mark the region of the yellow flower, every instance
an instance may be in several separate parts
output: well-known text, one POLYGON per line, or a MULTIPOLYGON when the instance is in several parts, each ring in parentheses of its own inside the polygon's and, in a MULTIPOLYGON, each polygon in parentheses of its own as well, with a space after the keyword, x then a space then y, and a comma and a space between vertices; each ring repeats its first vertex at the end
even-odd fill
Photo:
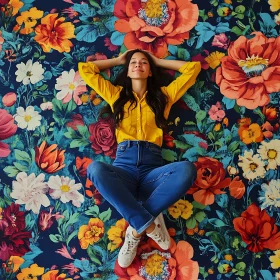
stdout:
POLYGON ((34 30, 34 28, 33 28, 37 23, 37 19, 43 18, 42 17, 44 12, 36 9, 38 8, 34 7, 29 10, 30 11, 25 11, 21 13, 21 15, 16 18, 16 20, 19 25, 23 25, 24 23, 24 28, 20 30, 20 33, 23 34, 29 34, 33 32, 34 30))
POLYGON ((24 3, 19 0, 10 0, 8 4, 12 6, 12 16, 15 16, 22 7, 23 7, 24 3))
POLYGON ((192 214, 193 213, 192 208, 193 210, 193 205, 189 202, 185 200, 181 199, 178 201, 173 205, 168 208, 168 211, 171 216, 176 219, 181 216, 182 218, 187 220, 192 214))
POLYGON ((273 12, 275 12, 279 10, 280 8, 280 0, 269 0, 268 2, 270 6, 270 10, 273 12))
POLYGON ((228 254, 224 256, 224 259, 228 261, 232 261, 233 260, 232 255, 228 254))
POLYGON ((51 270, 49 271, 43 275, 42 276, 42 280, 64 280, 62 279, 67 280, 72 280, 72 278, 66 278, 66 274, 63 273, 61 274, 60 275, 58 270, 51 270))
POLYGON ((11 256, 8 261, 8 266, 13 268, 13 272, 15 272, 19 269, 20 265, 24 263, 25 260, 22 258, 18 256, 11 256))
POLYGON ((278 250, 274 251, 274 253, 275 255, 270 256, 269 258, 271 262, 271 267, 274 269, 278 269, 280 266, 280 250, 278 250))
POLYGON ((44 268, 42 267, 38 267, 38 265, 37 264, 33 264, 29 267, 31 268, 26 268, 22 269, 20 273, 18 274, 17 275, 17 279, 20 280, 26 280, 30 279, 34 280, 38 280, 37 276, 39 276, 43 274, 44 272, 44 268))
POLYGON ((116 225, 111 226, 107 233, 108 234, 108 238, 111 242, 108 245, 108 250, 111 252, 120 247, 123 242, 124 236, 125 238, 125 233, 128 226, 128 223, 123 219, 121 219, 116 222, 116 225))
POLYGON ((98 242, 100 238, 104 235, 104 223, 98 218, 91 218, 88 223, 88 225, 84 225, 80 227, 78 234, 78 239, 80 240, 80 244, 82 249, 87 249, 90 243, 91 246, 94 243, 98 242))
POLYGON ((214 69, 218 66, 219 66, 221 62, 221 58, 225 56, 225 54, 217 51, 214 51, 216 52, 212 52, 209 56, 208 55, 205 59, 211 68, 214 69))

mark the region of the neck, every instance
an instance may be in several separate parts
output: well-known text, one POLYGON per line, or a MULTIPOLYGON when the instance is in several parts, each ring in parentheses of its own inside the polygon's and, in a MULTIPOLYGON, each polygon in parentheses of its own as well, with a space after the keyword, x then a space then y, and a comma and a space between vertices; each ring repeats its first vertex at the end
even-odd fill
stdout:
POLYGON ((135 80, 133 78, 132 83, 132 89, 137 95, 140 99, 142 98, 147 89, 147 79, 143 79, 135 80))

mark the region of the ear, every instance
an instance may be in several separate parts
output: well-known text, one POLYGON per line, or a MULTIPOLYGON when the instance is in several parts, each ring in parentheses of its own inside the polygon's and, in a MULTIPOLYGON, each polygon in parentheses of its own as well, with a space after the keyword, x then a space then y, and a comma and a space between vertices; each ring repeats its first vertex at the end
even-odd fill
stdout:
POLYGON ((152 76, 152 72, 150 70, 149 74, 150 78, 152 76))

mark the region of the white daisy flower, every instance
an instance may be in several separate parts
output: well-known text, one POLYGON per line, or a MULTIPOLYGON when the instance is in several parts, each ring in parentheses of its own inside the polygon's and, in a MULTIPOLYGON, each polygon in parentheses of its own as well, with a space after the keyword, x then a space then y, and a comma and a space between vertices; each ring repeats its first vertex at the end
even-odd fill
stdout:
POLYGON ((21 63, 16 65, 16 67, 19 69, 14 73, 17 75, 16 80, 17 82, 21 82, 25 85, 30 84, 30 83, 34 84, 40 81, 44 78, 43 74, 45 70, 43 69, 42 65, 38 62, 32 63, 32 62, 31 58, 30 61, 29 59, 25 65, 22 61, 21 63))
POLYGON ((243 176, 249 180, 253 180, 257 178, 262 178, 264 177, 266 172, 264 166, 265 166, 265 162, 263 162, 259 155, 260 154, 253 155, 253 151, 251 149, 250 151, 246 151, 244 152, 244 156, 239 156, 239 161, 238 165, 242 168, 243 172, 243 176))
POLYGON ((60 199, 61 202, 66 203, 72 200, 72 204, 77 207, 80 207, 82 202, 84 202, 84 198, 83 195, 78 192, 82 187, 82 186, 81 182, 76 184, 74 180, 68 177, 61 176, 55 175, 57 176, 52 176, 49 178, 48 185, 50 189, 49 193, 52 198, 55 199, 60 199))
POLYGON ((46 194, 48 191, 48 185, 44 182, 45 176, 44 174, 39 174, 41 175, 37 176, 33 173, 28 176, 26 172, 21 172, 16 175, 16 180, 12 182, 12 191, 10 195, 13 199, 16 199, 15 204, 24 204, 26 210, 32 210, 35 214, 39 214, 41 206, 48 207, 50 203, 49 199, 46 194))
POLYGON ((263 196, 261 196, 260 195, 259 200, 262 204, 261 209, 262 209, 274 206, 275 207, 280 207, 280 179, 276 179, 278 180, 271 180, 269 183, 269 185, 264 183, 261 186, 263 192, 263 196))
POLYGON ((17 112, 14 116, 14 118, 17 123, 18 127, 29 130, 35 130, 36 128, 42 124, 40 122, 42 118, 40 114, 36 111, 35 111, 33 106, 28 106, 25 111, 23 107, 19 107, 17 108, 17 112))
POLYGON ((280 165, 280 140, 276 139, 275 139, 268 142, 261 142, 261 146, 259 147, 258 152, 260 154, 261 158, 268 161, 268 165, 266 167, 267 171, 268 169, 272 169, 276 170, 278 165, 279 167, 280 165))

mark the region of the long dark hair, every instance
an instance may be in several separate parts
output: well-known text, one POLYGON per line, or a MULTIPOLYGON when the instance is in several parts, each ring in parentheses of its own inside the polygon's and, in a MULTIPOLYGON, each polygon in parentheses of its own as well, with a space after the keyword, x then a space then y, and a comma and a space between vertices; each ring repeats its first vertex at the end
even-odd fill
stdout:
POLYGON ((169 84, 173 79, 173 77, 161 68, 156 66, 153 61, 151 57, 147 52, 137 49, 131 51, 127 53, 126 58, 126 62, 123 68, 116 78, 113 84, 122 86, 123 88, 120 93, 119 98, 114 102, 113 107, 113 113, 109 105, 102 110, 102 114, 105 112, 110 113, 115 120, 116 126, 123 120, 124 115, 124 111, 123 109, 125 104, 130 100, 131 106, 135 105, 132 109, 136 107, 136 101, 135 97, 132 92, 132 85, 131 78, 127 77, 128 69, 131 58, 133 54, 139 52, 143 54, 147 57, 152 75, 148 77, 147 85, 147 89, 148 93, 146 96, 146 101, 149 106, 155 114, 155 118, 156 124, 159 128, 163 129, 167 129, 167 121, 164 116, 164 111, 167 104, 168 99, 166 95, 161 91, 161 87, 169 84))

